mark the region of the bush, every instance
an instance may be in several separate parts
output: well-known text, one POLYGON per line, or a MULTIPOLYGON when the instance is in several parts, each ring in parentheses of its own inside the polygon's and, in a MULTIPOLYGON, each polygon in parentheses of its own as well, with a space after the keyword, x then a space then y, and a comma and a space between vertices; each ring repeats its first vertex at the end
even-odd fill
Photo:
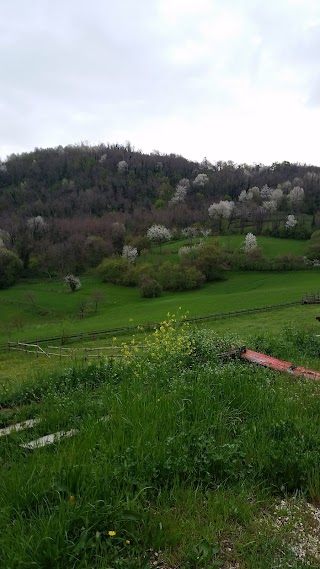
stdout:
POLYGON ((143 277, 155 278, 154 269, 153 265, 149 263, 145 263, 137 265, 134 266, 130 265, 127 270, 123 277, 122 283, 126 286, 138 286, 140 282, 143 277))
POLYGON ((318 231, 313 232, 310 239, 309 243, 307 245, 307 255, 309 259, 320 259, 320 230, 316 230, 318 231))
POLYGON ((123 282, 125 275, 128 270, 128 262, 124 259, 120 257, 114 257, 112 258, 108 258, 103 260, 97 268, 98 275, 103 279, 101 281, 116 284, 123 284, 123 282))
POLYGON ((3 289, 12 286, 17 280, 22 270, 23 266, 22 262, 17 255, 10 251, 6 249, 0 248, 0 289, 3 289))
POLYGON ((133 247, 137 248, 139 254, 144 250, 149 250, 151 247, 151 243, 147 236, 138 236, 133 238, 130 242, 130 243, 133 247))
POLYGON ((182 266, 186 266, 196 268, 205 278, 209 282, 211 282, 225 279, 225 273, 228 262, 228 255, 225 250, 224 252, 218 244, 212 243, 214 244, 205 244, 195 250, 192 248, 189 254, 185 255, 182 262, 182 266))
POLYGON ((159 266, 157 273, 158 278, 164 290, 173 291, 181 291, 192 290, 200 287, 204 283, 205 279, 204 275, 197 269, 193 267, 185 266, 181 264, 176 264, 174 265, 167 262, 159 266))
POLYGON ((146 298, 155 298, 160 296, 162 291, 162 287, 161 287, 160 283, 153 278, 148 276, 144 276, 140 281, 139 285, 139 289, 140 291, 142 296, 146 298))

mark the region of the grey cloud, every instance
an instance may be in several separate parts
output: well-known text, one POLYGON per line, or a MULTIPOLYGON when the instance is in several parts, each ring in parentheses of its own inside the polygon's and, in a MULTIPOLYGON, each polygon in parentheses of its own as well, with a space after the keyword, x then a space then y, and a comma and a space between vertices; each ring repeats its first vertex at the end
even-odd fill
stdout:
MULTIPOLYGON (((262 90, 272 87, 294 88, 307 100, 310 107, 319 103, 319 88, 317 56, 320 46, 319 28, 308 26, 320 13, 318 1, 281 0, 267 3, 254 0, 219 0, 208 4, 208 12, 190 18, 182 15, 173 23, 162 18, 159 6, 162 0, 118 0, 117 3, 95 0, 89 4, 83 0, 54 1, 46 0, 2 0, 0 30, 1 87, 0 96, 0 155, 8 148, 26 149, 34 145, 68 143, 79 139, 112 140, 113 133, 125 128, 127 132, 155 117, 170 121, 173 116, 180 116, 187 120, 199 112, 218 113, 230 107, 231 114, 237 112, 236 106, 239 95, 232 86, 237 79, 262 90), (208 35, 208 49, 196 60, 180 62, 172 57, 176 49, 183 49, 189 37, 199 45, 204 41, 201 30, 202 22, 214 22, 216 17, 226 9, 237 16, 245 23, 239 35, 225 39, 208 35), (291 71, 295 77, 292 84, 281 74, 282 69, 291 71)), ((150 146, 157 147, 156 133, 151 133, 155 139, 150 146)), ((232 124, 224 126, 232 131, 232 124)))

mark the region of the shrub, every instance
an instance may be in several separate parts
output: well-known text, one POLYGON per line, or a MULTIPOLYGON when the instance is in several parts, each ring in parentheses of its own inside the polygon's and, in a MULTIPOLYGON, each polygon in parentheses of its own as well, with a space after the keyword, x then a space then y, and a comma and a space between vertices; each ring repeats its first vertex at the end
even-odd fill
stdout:
POLYGON ((124 277, 128 269, 128 262, 124 259, 120 257, 115 257, 109 258, 103 260, 97 268, 97 271, 103 282, 107 282, 115 284, 123 284, 124 277))
POLYGON ((141 293, 142 296, 146 298, 155 298, 160 296, 162 291, 162 288, 159 282, 153 278, 148 276, 145 276, 141 278, 139 285, 139 289, 141 293))
POLYGON ((3 289, 13 285, 17 281, 18 277, 22 270, 23 266, 22 262, 17 255, 10 251, 6 249, 0 248, 0 289, 3 289))
POLYGON ((138 286, 140 282, 143 277, 155 278, 154 269, 153 265, 149 263, 146 263, 133 266, 128 266, 127 270, 123 276, 122 284, 126 286, 138 286))
POLYGON ((213 243, 211 244, 204 244, 200 247, 196 249, 191 249, 190 254, 184 255, 182 266, 187 266, 195 268, 202 273, 207 281, 211 282, 225 279, 225 272, 227 267, 228 255, 225 251, 224 252, 218 244, 213 243))
POLYGON ((205 282, 205 276, 197 268, 189 266, 184 266, 181 264, 177 264, 173 265, 169 263, 165 263, 160 266, 157 273, 160 282, 164 290, 173 291, 179 291, 192 290, 200 287, 205 282))

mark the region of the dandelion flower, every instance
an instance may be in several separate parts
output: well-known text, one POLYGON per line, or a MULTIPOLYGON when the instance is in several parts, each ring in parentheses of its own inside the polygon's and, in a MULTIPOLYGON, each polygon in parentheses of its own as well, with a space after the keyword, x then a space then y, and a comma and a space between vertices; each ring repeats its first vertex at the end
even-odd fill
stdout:
POLYGON ((112 530, 111 529, 108 533, 108 534, 110 537, 114 537, 116 534, 116 532, 112 530))

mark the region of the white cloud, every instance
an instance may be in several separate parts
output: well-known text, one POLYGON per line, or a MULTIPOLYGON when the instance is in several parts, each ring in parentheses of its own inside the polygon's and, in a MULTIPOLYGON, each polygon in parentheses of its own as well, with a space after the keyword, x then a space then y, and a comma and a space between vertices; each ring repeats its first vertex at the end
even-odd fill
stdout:
POLYGON ((82 140, 119 142, 127 140, 146 151, 158 148, 162 151, 180 153, 199 160, 205 155, 212 161, 220 159, 251 163, 290 160, 320 164, 320 158, 317 154, 315 125, 319 122, 320 92, 318 56, 320 49, 320 3, 316 0, 272 0, 268 3, 257 0, 188 0, 120 0, 113 4, 98 0, 90 5, 82 0, 55 1, 37 0, 27 4, 24 0, 2 0, 0 28, 0 57, 2 61, 2 82, 0 94, 0 156, 40 146, 66 144, 82 140))

